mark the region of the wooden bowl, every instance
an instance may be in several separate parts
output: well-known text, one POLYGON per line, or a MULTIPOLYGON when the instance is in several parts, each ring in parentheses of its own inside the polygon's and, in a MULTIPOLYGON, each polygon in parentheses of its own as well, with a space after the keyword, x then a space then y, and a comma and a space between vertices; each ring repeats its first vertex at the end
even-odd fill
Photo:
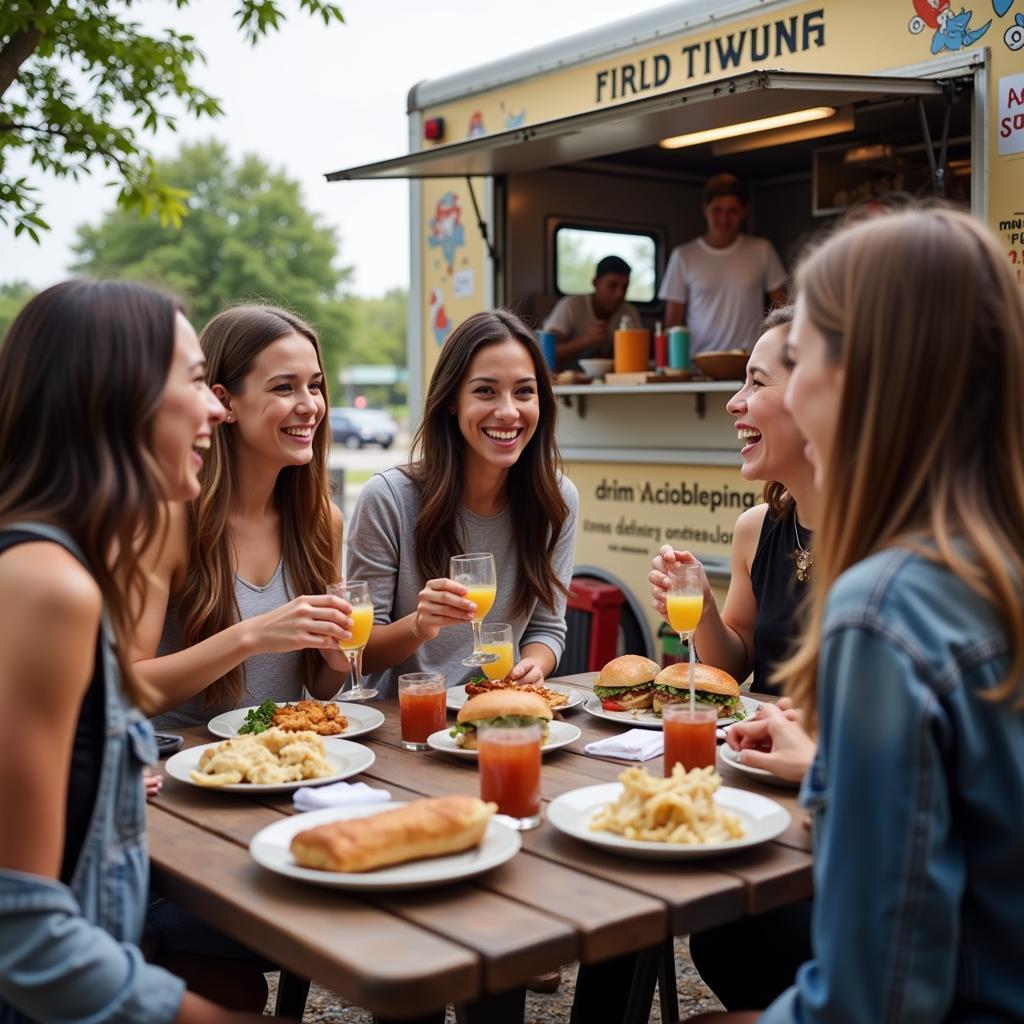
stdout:
POLYGON ((715 352, 710 352, 698 354, 693 357, 693 363, 704 376, 717 380, 743 380, 746 372, 746 366, 749 356, 748 352, 739 349, 715 352))

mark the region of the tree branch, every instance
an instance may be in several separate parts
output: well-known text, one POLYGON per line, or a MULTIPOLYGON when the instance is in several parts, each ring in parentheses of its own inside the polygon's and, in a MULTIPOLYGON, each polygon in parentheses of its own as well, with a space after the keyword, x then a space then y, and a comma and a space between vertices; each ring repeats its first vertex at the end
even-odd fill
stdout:
POLYGON ((0 51, 0 99, 16 78, 21 65, 30 57, 37 47, 42 36, 42 30, 35 26, 12 34, 7 43, 0 51))

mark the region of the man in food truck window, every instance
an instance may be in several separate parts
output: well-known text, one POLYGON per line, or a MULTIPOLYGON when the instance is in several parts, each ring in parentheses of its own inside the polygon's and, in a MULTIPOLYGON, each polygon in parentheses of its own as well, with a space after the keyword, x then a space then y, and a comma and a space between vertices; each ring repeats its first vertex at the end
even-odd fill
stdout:
POLYGON ((557 333, 556 354, 558 368, 575 368, 580 358, 612 357, 612 334, 623 318, 628 318, 633 326, 639 326, 641 321, 636 309, 624 299, 630 283, 631 266, 618 256, 608 255, 598 262, 593 281, 594 291, 590 294, 566 296, 559 300, 546 320, 543 329, 557 333))
POLYGON ((744 183, 733 174, 721 173, 709 178, 704 189, 703 211, 707 226, 706 234, 673 249, 658 297, 666 301, 666 323, 668 327, 687 323, 690 331, 691 352, 720 351, 744 346, 756 333, 757 325, 765 311, 765 294, 772 306, 786 303, 786 272, 769 240, 741 234, 740 230, 748 211, 748 192, 744 183))

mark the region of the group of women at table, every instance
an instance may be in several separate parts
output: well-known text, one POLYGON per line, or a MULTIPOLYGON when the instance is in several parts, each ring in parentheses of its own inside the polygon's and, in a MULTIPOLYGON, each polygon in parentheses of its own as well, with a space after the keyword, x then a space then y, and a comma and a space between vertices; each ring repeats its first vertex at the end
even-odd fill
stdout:
MULTIPOLYGON (((1005 1021, 1023 1018, 1018 925, 1024 911, 1024 482, 1024 300, 997 241, 967 214, 935 208, 887 214, 839 230, 801 261, 795 310, 774 311, 751 355, 744 386, 728 403, 743 439, 744 476, 767 481, 764 503, 739 517, 728 597, 719 611, 709 588, 695 642, 700 658, 788 696, 729 734, 745 762, 803 782, 801 798, 813 817, 815 902, 692 938, 695 962, 737 1021, 1005 1021)), ((25 305, 0 348, 0 795, 0 1021, 221 1021, 255 1019, 263 998, 257 957, 148 893, 142 772, 157 760, 151 722, 178 728, 260 700, 334 696, 345 680, 338 641, 351 636, 351 606, 325 590, 339 576, 342 520, 328 493, 325 380, 318 339, 311 327, 285 310, 245 305, 223 311, 197 337, 173 299, 140 284, 76 281, 50 288, 25 305)), ((578 500, 555 448, 555 400, 535 338, 511 313, 477 313, 453 332, 438 355, 409 464, 374 477, 363 489, 348 531, 348 577, 369 582, 376 616, 363 663, 386 696, 400 671, 439 671, 458 682, 474 607, 446 570, 452 554, 492 551, 500 587, 490 617, 510 623, 519 653, 512 676, 536 682, 552 672, 563 650, 578 500)), ((667 566, 694 556, 664 548, 653 561, 652 599, 663 610, 667 566)), ((582 976, 574 1020, 586 1019, 599 983, 582 976)))

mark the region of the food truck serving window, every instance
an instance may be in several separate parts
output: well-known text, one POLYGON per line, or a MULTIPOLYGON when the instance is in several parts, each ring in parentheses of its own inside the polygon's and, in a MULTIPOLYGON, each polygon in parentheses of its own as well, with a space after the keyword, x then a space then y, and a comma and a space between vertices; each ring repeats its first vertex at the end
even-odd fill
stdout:
POLYGON ((562 295, 586 294, 591 291, 595 268, 598 262, 606 256, 618 256, 631 266, 630 283, 626 298, 629 302, 642 304, 654 301, 657 264, 657 243, 653 235, 635 232, 613 231, 601 228, 576 225, 561 225, 554 230, 554 275, 556 291, 562 295))

